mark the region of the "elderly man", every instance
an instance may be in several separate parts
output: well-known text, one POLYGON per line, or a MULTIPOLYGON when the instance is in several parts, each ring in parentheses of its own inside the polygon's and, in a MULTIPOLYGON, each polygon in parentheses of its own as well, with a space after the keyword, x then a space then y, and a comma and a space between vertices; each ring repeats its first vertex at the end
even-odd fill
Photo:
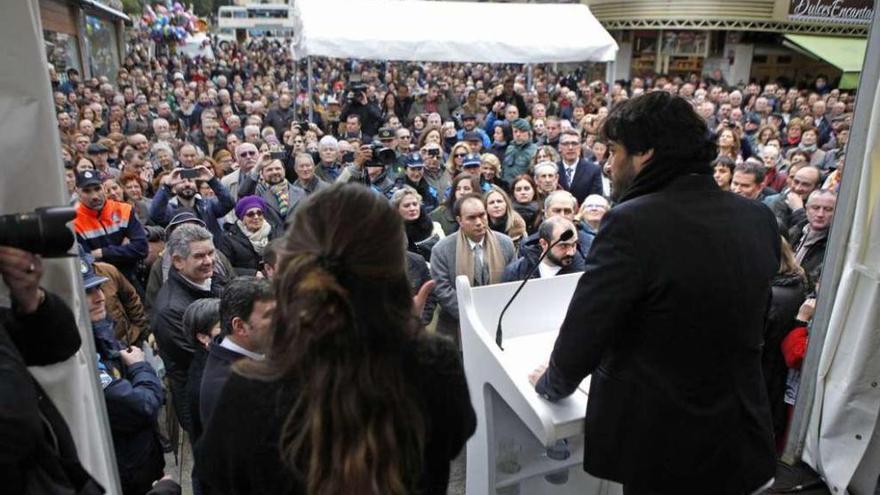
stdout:
POLYGON ((568 231, 576 233, 575 225, 565 217, 556 216, 544 220, 538 230, 538 235, 540 250, 528 252, 518 259, 512 262, 506 267, 503 278, 503 282, 518 281, 524 280, 535 267, 540 257, 546 254, 545 258, 531 276, 533 278, 543 278, 581 272, 585 269, 584 258, 580 253, 577 247, 578 242, 576 234, 568 241, 560 242, 550 249, 550 245, 558 241, 563 232, 568 231))
POLYGON ((459 274, 468 277, 472 286, 482 286, 501 282, 505 267, 514 259, 515 249, 510 238, 489 228, 488 219, 484 203, 480 196, 472 193, 458 198, 453 207, 453 213, 459 225, 458 233, 447 237, 438 242, 431 250, 431 278, 437 283, 433 293, 441 306, 437 330, 460 344, 459 325, 459 315, 455 280, 459 274))
POLYGON ((191 411, 188 402, 186 388, 189 367, 194 355, 194 343, 186 336, 183 326, 183 314, 192 302, 198 299, 216 297, 218 290, 212 284, 215 251, 212 233, 199 225, 184 224, 175 229, 165 245, 171 256, 172 266, 169 271, 168 280, 163 284, 156 297, 151 325, 159 347, 159 353, 166 367, 178 421, 186 431, 192 433, 191 411))
POLYGON ((538 191, 539 197, 546 197, 553 192, 560 188, 559 180, 559 176, 556 164, 550 161, 545 161, 535 165, 533 174, 538 191))
POLYGON ((329 184, 318 177, 315 172, 316 168, 314 160, 310 154, 306 153, 297 153, 294 159, 294 167, 297 177, 293 185, 302 189, 308 195, 329 186, 329 184))
POLYGON ((796 225, 803 223, 806 215, 804 205, 813 191, 821 186, 821 171, 815 166, 805 166, 798 169, 789 181, 790 187, 782 190, 780 194, 767 197, 764 201, 774 214, 781 233, 787 236, 790 229, 796 225))
POLYGON ((559 138, 560 160, 557 164, 559 176, 559 182, 562 188, 572 193, 580 204, 586 197, 592 194, 602 194, 603 192, 601 168, 595 163, 581 157, 581 140, 578 132, 573 130, 562 131, 559 138))
POLYGON ((517 176, 527 172, 531 161, 537 151, 537 147, 531 140, 531 125, 524 119, 520 118, 512 121, 513 142, 509 144, 505 152, 502 162, 502 171, 501 178, 508 183, 513 183, 513 179, 517 176))
POLYGON ((225 137, 220 130, 219 122, 212 119, 205 121, 199 130, 192 133, 192 141, 194 145, 199 147, 207 157, 213 156, 216 151, 223 149, 226 143, 225 137))
MULTIPOLYGON (((239 144, 235 149, 234 154, 237 166, 235 170, 231 173, 226 175, 221 179, 221 183, 229 190, 230 194, 233 198, 237 198, 239 186, 243 174, 249 174, 256 165, 259 159, 259 153, 256 146, 248 142, 239 144)), ((234 223, 234 219, 230 220, 234 223)))
POLYGON ((833 218, 837 196, 833 191, 823 189, 814 191, 810 194, 806 204, 806 217, 804 221, 793 227, 789 232, 789 237, 795 253, 795 258, 807 274, 810 283, 814 285, 819 281, 821 274, 828 236, 833 218))
POLYGON ((340 160, 339 151, 339 143, 336 138, 330 135, 326 135, 320 139, 318 146, 318 150, 320 161, 316 168, 315 175, 326 183, 333 183, 339 176, 343 167, 340 160))

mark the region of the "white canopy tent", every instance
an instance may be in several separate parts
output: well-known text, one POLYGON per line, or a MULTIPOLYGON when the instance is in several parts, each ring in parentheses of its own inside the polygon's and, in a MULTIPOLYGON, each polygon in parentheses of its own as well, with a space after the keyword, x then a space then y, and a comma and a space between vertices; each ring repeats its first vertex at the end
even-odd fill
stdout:
POLYGON ((381 60, 503 63, 604 62, 614 61, 618 47, 617 43, 593 16, 585 4, 511 4, 460 2, 410 2, 398 0, 297 0, 294 7, 296 23, 293 51, 298 58, 317 56, 381 60))

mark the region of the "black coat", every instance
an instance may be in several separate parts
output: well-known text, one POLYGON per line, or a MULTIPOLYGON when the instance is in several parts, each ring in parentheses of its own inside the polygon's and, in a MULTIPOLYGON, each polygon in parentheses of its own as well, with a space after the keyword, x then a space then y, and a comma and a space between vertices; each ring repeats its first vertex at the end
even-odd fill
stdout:
POLYGON ((581 158, 576 165, 573 184, 569 184, 564 165, 562 161, 557 162, 560 186, 574 195, 579 204, 583 203, 584 199, 591 194, 603 195, 601 168, 594 162, 581 158))
MULTIPOLYGON (((296 383, 292 381, 264 381, 249 379, 232 372, 195 452, 195 459, 207 494, 222 493, 226 495, 249 494, 306 494, 304 479, 283 465, 278 454, 278 444, 283 425, 298 396, 296 383)), ((425 419, 426 431, 422 471, 416 477, 419 487, 408 492, 428 495, 445 495, 449 479, 450 461, 456 457, 475 430, 476 420, 459 355, 452 342, 441 337, 425 335, 403 348, 410 350, 404 357, 405 376, 409 380, 425 419)))
MULTIPOLYGON (((230 262, 235 269, 236 275, 241 276, 253 276, 260 270, 262 263, 262 256, 256 252, 250 241, 236 224, 226 224, 224 227, 224 243, 221 244, 220 249, 230 262)), ((270 241, 280 236, 283 232, 282 228, 277 228, 273 225, 269 237, 270 241)))
MULTIPOLYGON (((540 245, 537 250, 523 248, 521 257, 513 261, 506 266, 503 275, 502 282, 520 281, 525 280, 529 272, 536 266, 541 254, 540 245)), ((556 275, 562 275, 583 272, 585 268, 585 261, 579 250, 576 250, 571 264, 562 268, 556 275)), ((540 270, 536 270, 530 278, 540 278, 540 270)))
POLYGON ((81 341, 74 316, 64 302, 56 295, 46 292, 46 298, 34 314, 22 315, 5 308, 0 309, 0 479, 5 493, 27 493, 25 487, 31 480, 40 479, 51 483, 43 488, 48 492, 70 490, 77 493, 96 494, 104 492, 81 466, 70 430, 58 410, 29 372, 26 366, 43 366, 68 360, 80 347, 81 341))
POLYGON ((220 345, 224 337, 219 335, 212 341, 208 351, 204 369, 201 379, 200 388, 200 394, 199 417, 203 427, 207 424, 220 396, 222 390, 230 374, 232 365, 245 356, 220 345))
MULTIPOLYGON (((407 251, 406 254, 407 261, 406 270, 407 276, 411 289, 413 295, 416 295, 424 283, 431 280, 430 272, 426 260, 418 254, 407 251)), ((427 299, 421 317, 421 323, 426 326, 432 321, 437 302, 435 297, 432 292, 427 299)))
POLYGON ((773 419, 774 434, 778 438, 784 434, 787 418, 787 409, 784 399, 788 369, 783 356, 781 347, 782 341, 785 337, 795 326, 795 319, 801 305, 805 300, 807 292, 805 278, 789 275, 778 275, 773 279, 771 304, 764 335, 764 347, 762 355, 762 367, 773 419))
POLYGON ((677 177, 622 200, 604 218, 559 333, 548 369, 535 388, 551 401, 571 394, 586 375, 592 374, 585 423, 585 470, 596 476, 639 488, 681 494, 738 495, 755 491, 775 475, 775 457, 771 418, 761 371, 763 331, 770 298, 770 283, 779 266, 780 240, 772 213, 763 205, 720 190, 709 175, 688 174, 677 177))
POLYGON ((195 351, 194 343, 185 334, 182 322, 184 312, 193 301, 203 298, 215 297, 215 293, 197 288, 183 278, 175 268, 170 267, 168 279, 159 291, 154 304, 151 326, 159 348, 159 354, 165 364, 178 419, 185 430, 191 434, 193 432, 186 388, 189 367, 195 351))

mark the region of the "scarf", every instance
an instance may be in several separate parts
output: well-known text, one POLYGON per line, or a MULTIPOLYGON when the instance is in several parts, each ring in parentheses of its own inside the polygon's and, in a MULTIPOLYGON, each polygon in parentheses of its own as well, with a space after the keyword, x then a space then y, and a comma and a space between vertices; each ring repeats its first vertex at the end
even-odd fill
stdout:
POLYGON ((271 232, 271 227, 268 221, 264 220, 260 229, 255 232, 251 232, 244 224, 241 220, 237 220, 236 224, 239 229, 249 240, 254 250, 258 255, 262 255, 265 248, 269 241, 269 236, 271 232))
MULTIPOLYGON (((487 229, 483 244, 483 264, 488 268, 489 276, 489 281, 487 285, 501 282, 505 266, 505 261, 495 233, 491 229, 487 229)), ((472 286, 475 284, 474 273, 475 262, 474 255, 467 238, 463 232, 459 230, 456 243, 456 276, 461 275, 467 276, 472 286)))
POLYGON ((404 224, 406 235, 409 243, 412 248, 415 244, 428 238, 433 234, 433 223, 427 214, 422 210, 419 217, 417 219, 410 221, 405 221, 404 224))
POLYGON ((798 146, 798 149, 807 153, 811 154, 816 152, 818 148, 816 144, 810 145, 805 145, 801 142, 798 146))
POLYGON ((269 188, 279 205, 279 212, 282 217, 286 217, 290 207, 290 201, 288 183, 286 179, 278 184, 272 185, 269 188))
POLYGON ((675 179, 681 176, 692 174, 709 175, 713 174, 713 168, 707 163, 696 162, 686 163, 663 163, 652 160, 644 166, 627 189, 623 193, 618 202, 619 203, 647 194, 661 190, 675 179))

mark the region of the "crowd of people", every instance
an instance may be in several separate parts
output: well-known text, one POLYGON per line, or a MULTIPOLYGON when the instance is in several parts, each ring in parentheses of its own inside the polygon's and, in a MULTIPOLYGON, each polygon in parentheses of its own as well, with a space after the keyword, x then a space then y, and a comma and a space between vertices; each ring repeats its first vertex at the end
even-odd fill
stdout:
POLYGON ((602 129, 609 112, 624 101, 660 90, 690 101, 717 147, 713 176, 719 188, 765 204, 774 214, 783 247, 765 336, 764 369, 778 441, 784 438, 816 290, 843 167, 855 95, 831 88, 823 77, 807 88, 786 88, 773 83, 730 85, 720 77, 637 77, 610 85, 586 79, 582 70, 564 74, 537 65, 529 82, 522 66, 450 63, 403 63, 316 59, 311 74, 279 42, 214 43, 214 59, 190 59, 177 55, 150 56, 143 35, 136 34, 115 79, 81 79, 74 68, 52 83, 69 198, 77 210, 75 228, 124 494, 145 494, 164 471, 158 409, 166 403, 198 452, 193 478, 195 493, 247 493, 258 478, 267 494, 292 486, 313 493, 342 492, 346 483, 378 483, 380 493, 403 493, 418 485, 428 493, 445 493, 449 463, 473 431, 474 419, 457 353, 459 330, 455 277, 465 274, 474 286, 581 272, 605 215, 625 191, 615 190, 608 163, 617 143, 602 129), (370 300, 387 294, 393 336, 377 331, 389 322, 370 320, 370 300), (451 344, 424 339, 408 320, 412 296, 419 298, 418 319, 451 344), (448 403, 428 405, 419 388, 447 389, 448 403), (139 347, 155 348, 164 367, 164 387, 145 353, 139 347), (334 400, 356 406, 331 419, 324 408, 334 400), (425 451, 421 464, 411 465, 405 449, 425 451), (391 443, 399 455, 370 456, 391 443), (415 338, 422 355, 399 344, 415 338), (343 328, 358 329, 352 341, 340 337, 343 328), (366 428, 376 438, 362 439, 357 428, 366 428), (397 243, 406 247, 405 259, 395 256, 397 243), (395 351, 382 352, 377 335, 395 351), (369 236, 370 246, 358 244, 358 236, 369 236), (389 405, 378 407, 378 393, 389 405))

